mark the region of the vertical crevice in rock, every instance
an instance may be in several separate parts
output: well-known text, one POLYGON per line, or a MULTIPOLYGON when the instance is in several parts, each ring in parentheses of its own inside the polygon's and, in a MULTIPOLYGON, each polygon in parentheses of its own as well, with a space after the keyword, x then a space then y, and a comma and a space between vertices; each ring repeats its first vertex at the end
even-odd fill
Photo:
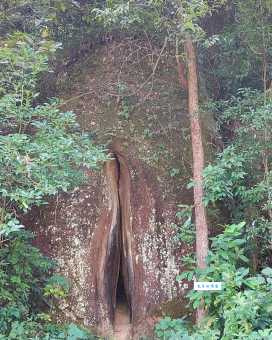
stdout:
POLYGON ((112 329, 112 326, 117 322, 116 318, 126 318, 129 324, 133 317, 132 309, 133 303, 133 273, 131 243, 131 229, 130 188, 130 182, 129 171, 124 158, 120 155, 115 154, 113 160, 107 162, 105 166, 105 174, 108 190, 107 194, 108 208, 100 218, 100 225, 99 229, 102 234, 98 244, 100 263, 97 279, 97 289, 99 304, 100 314, 103 321, 101 326, 103 331, 112 329))
POLYGON ((124 287, 129 310, 131 323, 133 321, 133 303, 134 305, 133 296, 134 289, 133 280, 133 268, 132 245, 132 230, 131 207, 130 203, 131 201, 131 196, 130 198, 131 190, 130 174, 125 158, 119 153, 115 151, 116 159, 118 160, 119 168, 119 180, 118 185, 119 199, 120 209, 121 231, 121 239, 122 243, 121 248, 121 259, 122 271, 124 287))
POLYGON ((106 198, 108 202, 108 206, 106 210, 102 211, 98 229, 100 237, 97 237, 97 245, 99 268, 97 275, 97 296, 99 312, 101 319, 101 333, 110 333, 113 325, 116 302, 116 291, 117 287, 120 263, 120 211, 118 187, 119 169, 117 161, 114 158, 113 160, 106 162, 104 170, 107 184, 107 189, 106 198))
POLYGON ((120 268, 117 288, 116 293, 117 302, 115 311, 114 330, 114 339, 123 340, 127 340, 131 339, 131 331, 132 329, 131 324, 133 315, 132 310, 133 289, 132 270, 131 236, 131 224, 130 193, 130 178, 128 168, 124 158, 120 154, 115 153, 119 169, 118 188, 120 212, 120 268))

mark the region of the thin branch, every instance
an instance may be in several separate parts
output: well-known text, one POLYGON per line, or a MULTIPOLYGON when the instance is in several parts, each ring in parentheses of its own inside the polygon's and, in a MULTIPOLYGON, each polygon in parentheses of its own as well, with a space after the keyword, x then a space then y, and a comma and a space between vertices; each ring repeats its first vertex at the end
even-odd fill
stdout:
MULTIPOLYGON (((137 88, 134 92, 127 94, 121 95, 117 93, 106 93, 111 96, 120 98, 121 97, 130 97, 136 95, 140 90, 144 88, 144 87, 149 81, 149 80, 153 78, 157 69, 159 62, 164 51, 166 47, 168 40, 169 39, 165 38, 164 43, 157 59, 151 74, 148 77, 141 85, 141 86, 137 88)), ((66 101, 58 105, 57 108, 61 107, 67 104, 68 103, 73 101, 90 94, 94 92, 93 90, 78 95, 69 99, 66 101)))

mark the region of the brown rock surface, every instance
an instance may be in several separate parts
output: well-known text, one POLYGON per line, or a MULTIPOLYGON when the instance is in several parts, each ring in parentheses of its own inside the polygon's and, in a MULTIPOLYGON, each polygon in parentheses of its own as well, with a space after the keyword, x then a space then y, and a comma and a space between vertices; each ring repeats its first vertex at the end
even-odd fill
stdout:
POLYGON ((77 112, 82 131, 95 131, 97 141, 108 143, 114 159, 107 162, 101 172, 88 172, 88 183, 70 193, 61 195, 45 208, 33 213, 29 222, 37 236, 36 243, 47 254, 56 259, 59 265, 59 272, 69 278, 71 285, 71 294, 68 300, 60 306, 63 317, 96 329, 102 334, 113 334, 116 307, 118 303, 118 281, 122 276, 123 286, 123 297, 125 297, 135 338, 151 330, 158 314, 163 313, 165 305, 180 301, 172 314, 179 315, 184 309, 182 298, 184 291, 182 285, 176 282, 176 275, 182 271, 181 256, 186 253, 186 246, 176 238, 176 230, 173 226, 178 203, 191 203, 191 196, 184 187, 190 176, 190 143, 186 110, 186 102, 180 92, 175 65, 175 59, 169 50, 163 51, 147 42, 130 39, 98 48, 93 55, 68 73, 68 77, 58 84, 71 83, 70 88, 61 89, 66 104, 64 108, 77 112), (158 66, 154 72, 156 60, 158 66))

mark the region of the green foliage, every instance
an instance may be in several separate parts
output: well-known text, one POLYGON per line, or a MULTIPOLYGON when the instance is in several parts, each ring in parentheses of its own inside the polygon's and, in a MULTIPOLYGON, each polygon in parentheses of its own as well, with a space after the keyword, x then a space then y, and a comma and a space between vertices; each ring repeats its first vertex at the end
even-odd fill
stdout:
POLYGON ((159 322, 155 327, 155 331, 156 339, 171 340, 178 340, 176 339, 183 340, 218 340, 219 332, 218 330, 207 329, 203 330, 199 330, 191 334, 187 327, 189 323, 181 319, 171 319, 170 317, 166 317, 159 322))
POLYGON ((206 191, 205 202, 207 206, 209 202, 210 203, 214 203, 221 200, 232 200, 240 194, 245 190, 244 180, 245 180, 247 174, 245 171, 245 156, 238 153, 234 146, 230 146, 224 150, 223 154, 219 155, 218 163, 211 165, 211 164, 206 167, 204 171, 205 185, 206 191))
POLYGON ((238 89, 244 87, 250 87, 262 90, 270 84, 265 84, 271 77, 271 37, 272 33, 271 26, 271 1, 247 0, 235 0, 228 4, 228 9, 220 17, 222 24, 217 27, 217 31, 213 30, 212 34, 216 34, 217 39, 212 52, 203 50, 203 70, 206 79, 214 79, 216 83, 211 92, 212 97, 216 93, 217 98, 228 98, 232 95, 235 95, 238 89))
MULTIPOLYGON (((69 288, 64 278, 58 276, 48 277, 54 265, 33 247, 17 216, 35 205, 45 204, 47 197, 61 191, 66 191, 85 180, 82 168, 97 167, 106 157, 103 149, 94 145, 89 135, 80 133, 75 115, 70 112, 60 112, 58 99, 40 104, 37 84, 41 75, 49 70, 48 64, 60 45, 49 39, 60 40, 66 46, 80 46, 87 37, 95 40, 100 33, 122 31, 135 36, 141 35, 144 28, 156 43, 167 40, 178 45, 189 34, 203 46, 200 57, 207 83, 213 77, 216 84, 211 92, 225 101, 217 104, 217 117, 221 131, 226 131, 224 150, 218 156, 214 163, 207 166, 204 173, 206 197, 205 204, 212 208, 219 203, 228 211, 229 224, 221 234, 213 238, 208 260, 208 267, 205 271, 194 270, 195 263, 193 257, 186 256, 187 271, 179 277, 191 280, 195 276, 202 280, 224 281, 223 290, 217 293, 190 292, 189 300, 194 309, 198 307, 203 296, 209 313, 205 325, 195 328, 183 320, 164 319, 156 327, 156 337, 166 339, 259 339, 272 337, 271 322, 271 249, 272 184, 271 163, 271 119, 272 105, 269 84, 271 77, 271 0, 236 0, 227 4, 224 14, 217 12, 226 1, 185 0, 175 1, 154 0, 148 1, 85 1, 63 0, 51 1, 5 0, 0 3, 0 34, 2 38, 0 45, 0 232, 1 239, 0 258, 0 339, 89 339, 93 338, 75 325, 59 326, 52 323, 52 313, 56 308, 55 302, 67 296, 69 288), (212 22, 208 21, 214 13, 221 15, 212 22), (239 88, 246 86, 263 91, 239 88), (210 33, 206 37, 206 27, 210 33)), ((194 229, 190 207, 181 206, 177 216, 180 239, 190 245, 194 243, 194 229)), ((122 84, 119 89, 121 100, 120 118, 129 120, 130 104, 122 84)), ((158 163, 165 152, 163 144, 159 153, 153 155, 158 163)), ((145 138, 152 138, 153 132, 147 126, 144 130, 145 138)), ((173 178, 179 175, 179 169, 173 168, 170 174, 173 178)))
POLYGON ((121 109, 119 113, 118 111, 118 116, 123 119, 126 120, 128 120, 130 115, 131 109, 131 107, 130 98, 126 96, 128 89, 127 85, 124 83, 118 83, 117 89, 118 91, 118 93, 121 99, 121 109))
MULTIPOLYGON (((272 33, 271 22, 271 18, 272 10, 271 1, 267 0, 262 1, 252 0, 248 0, 246 5, 244 1, 236 1, 235 4, 237 6, 236 15, 236 28, 239 33, 240 38, 246 47, 251 50, 257 60, 262 63, 267 63, 268 61, 267 57, 271 56, 271 52, 270 48, 272 33)), ((261 70, 260 75, 261 75, 263 70, 261 70)))
POLYGON ((52 324, 41 324, 40 320, 35 321, 29 320, 27 321, 19 322, 15 321, 12 326, 12 328, 8 336, 0 334, 0 340, 8 339, 13 340, 20 339, 24 340, 35 339, 37 340, 41 339, 46 340, 68 340, 94 340, 98 338, 91 334, 87 331, 78 327, 78 326, 74 324, 70 324, 66 326, 58 327, 60 326, 52 326, 52 324))
POLYGON ((183 40, 188 34, 192 35, 195 40, 200 40, 206 35, 200 24, 200 20, 204 17, 211 14, 216 11, 226 3, 226 0, 215 0, 213 1, 199 0, 190 1, 186 0, 167 1, 163 0, 156 0, 136 2, 125 2, 118 0, 113 1, 108 1, 104 7, 96 8, 91 11, 96 15, 96 20, 109 30, 122 29, 120 30, 138 31, 143 27, 152 34, 155 34, 161 38, 167 36, 167 39, 175 41, 176 38, 183 40))
MULTIPOLYGON (((76 131, 71 131, 71 128, 76 127, 75 116, 71 113, 61 113, 49 105, 45 105, 34 109, 33 112, 34 119, 30 119, 29 128, 36 129, 35 134, 17 133, 5 135, 0 137, 0 147, 1 153, 0 160, 1 174, 0 178, 1 188, 0 190, 2 197, 11 202, 15 202, 20 208, 27 209, 33 204, 42 204, 44 195, 50 195, 55 194, 59 190, 67 191, 72 185, 81 182, 84 174, 78 170, 78 166, 96 166, 98 161, 104 160, 102 150, 93 146, 89 137, 87 134, 82 134, 76 131)), ((14 108, 12 120, 14 125, 16 122, 16 105, 13 106, 13 102, 8 102, 8 106, 14 108)))
POLYGON ((43 72, 48 70, 48 59, 49 55, 55 52, 58 45, 51 41, 43 40, 37 43, 30 35, 16 31, 14 34, 10 35, 8 39, 4 40, 0 49, 0 61, 1 65, 0 72, 1 95, 11 93, 15 96, 17 100, 23 100, 30 101, 36 96, 35 89, 37 82, 37 77, 43 72))
POLYGON ((4 307, 16 305, 21 306, 23 311, 28 309, 30 305, 29 300, 31 294, 41 294, 42 287, 46 282, 45 275, 52 269, 53 265, 48 259, 42 257, 37 249, 30 245, 29 239, 29 235, 22 231, 14 234, 11 239, 4 241, 4 243, 0 250, 1 264, 1 290, 0 297, 2 308, 1 312, 4 312, 4 307))
MULTIPOLYGON (((32 105, 33 99, 38 95, 35 91, 39 74, 47 69, 47 57, 48 51, 35 44, 28 36, 23 35, 25 41, 21 41, 22 35, 16 35, 11 38, 12 42, 11 46, 0 49, 0 61, 2 65, 2 89, 3 95, 0 99, 0 122, 3 130, 0 139, 0 166, 1 170, 0 181, 0 192, 7 205, 15 203, 18 207, 26 210, 33 204, 39 204, 43 202, 45 196, 55 194, 60 190, 67 191, 71 186, 80 183, 83 178, 83 173, 78 167, 96 167, 99 162, 105 159, 102 149, 94 146, 88 134, 82 134, 79 130, 75 115, 71 112, 59 112, 57 101, 35 106, 32 105), (14 38, 19 39, 14 42, 14 38)), ((10 40, 4 45, 9 46, 10 40)))
POLYGON ((141 20, 139 16, 135 13, 131 11, 131 6, 130 2, 120 2, 114 3, 114 1, 108 1, 107 6, 102 9, 97 8, 93 9, 93 13, 94 13, 97 21, 102 23, 106 27, 111 29, 116 28, 126 29, 130 27, 134 24, 140 24, 141 20))
POLYGON ((2 237, 4 236, 9 237, 9 233, 10 234, 17 231, 25 227, 17 220, 19 219, 14 218, 12 214, 10 214, 6 213, 4 209, 1 208, 0 211, 0 217, 1 215, 0 222, 0 236, 2 237))
POLYGON ((169 317, 166 317, 160 321, 155 327, 155 332, 156 336, 160 339, 167 339, 171 340, 178 339, 178 338, 182 340, 183 336, 187 336, 189 335, 185 327, 186 323, 184 320, 180 319, 173 319, 169 317))
POLYGON ((180 169, 176 168, 172 168, 170 171, 170 175, 171 177, 175 177, 179 175, 180 173, 180 169))
POLYGON ((86 43, 87 38, 95 41, 96 35, 103 33, 103 28, 95 21, 95 16, 92 12, 93 8, 99 8, 105 4, 105 1, 98 1, 88 0, 84 1, 70 0, 2 0, 0 4, 0 35, 10 34, 12 32, 17 31, 29 33, 38 37, 42 40, 51 38, 56 41, 61 41, 66 48, 78 47, 86 43))
POLYGON ((177 228, 178 236, 179 240, 180 240, 188 245, 193 245, 195 241, 195 227, 192 218, 192 211, 193 207, 191 206, 178 204, 179 211, 175 214, 178 220, 178 225, 173 225, 177 228))
POLYGON ((54 301, 64 298, 68 291, 68 283, 64 278, 57 275, 49 276, 50 272, 56 266, 53 262, 42 255, 39 250, 31 245, 32 234, 21 231, 19 232, 13 232, 9 239, 2 240, 0 251, 0 339, 94 339, 85 331, 72 324, 65 326, 58 326, 51 323, 52 319, 50 314, 54 306, 54 301))
MULTIPOLYGON (((231 144, 224 149, 222 153, 218 155, 216 162, 207 166, 204 172, 204 177, 206 193, 205 201, 207 205, 219 202, 223 203, 228 209, 232 220, 236 222, 242 219, 247 222, 247 228, 246 238, 253 257, 259 257, 260 254, 264 260, 270 257, 271 251, 270 247, 271 239, 271 221, 269 217, 271 213, 271 189, 272 187, 270 166, 271 162, 272 148, 270 131, 272 126, 271 108, 272 103, 269 91, 265 95, 257 91, 247 89, 239 90, 238 96, 220 104, 220 109, 224 112, 221 114, 222 124, 226 124, 234 122, 236 127, 233 133, 233 139, 231 144)), ((261 259, 257 259, 258 263, 254 265, 260 265, 261 259)))
MULTIPOLYGON (((59 45, 47 39, 43 30, 44 39, 37 38, 36 26, 30 34, 21 31, 13 32, 14 28, 9 28, 9 4, 0 3, 5 7, 2 15, 7 17, 7 31, 12 33, 1 42, 0 49, 0 200, 1 204, 0 219, 0 339, 92 339, 91 335, 74 325, 55 325, 52 320, 57 312, 57 302, 67 296, 70 290, 67 282, 63 277, 51 275, 55 265, 31 245, 31 236, 23 228, 17 217, 23 212, 27 211, 34 205, 45 204, 48 197, 62 191, 67 191, 84 180, 84 168, 96 168, 107 158, 103 148, 95 146, 89 135, 81 133, 75 115, 71 112, 62 112, 58 109, 59 101, 55 99, 43 104, 38 103, 39 95, 37 87, 41 74, 49 70, 49 58, 52 58, 59 45)), ((30 7, 30 1, 16 1, 14 15, 30 7)), ((37 9, 38 2, 31 3, 31 10, 37 9)), ((18 22, 15 27, 21 27, 18 22)))
POLYGON ((222 291, 212 292, 190 291, 188 295, 190 305, 195 309, 204 301, 205 306, 208 311, 208 315, 201 325, 195 327, 183 321, 167 319, 162 320, 156 327, 156 333, 159 339, 203 339, 222 339, 226 340, 237 339, 261 339, 261 334, 271 335, 272 307, 271 289, 272 279, 272 269, 268 267, 264 268, 259 274, 253 276, 248 266, 249 260, 246 255, 246 242, 244 236, 246 232, 245 223, 227 225, 223 233, 212 239, 211 249, 207 260, 208 264, 207 268, 203 270, 197 269, 190 270, 181 274, 178 280, 187 279, 191 280, 194 275, 200 281, 223 281, 223 286, 222 291))
MULTIPOLYGON (((204 302, 208 315, 201 325, 197 326, 182 324, 174 336, 181 339, 261 339, 270 338, 272 334, 271 268, 267 260, 271 255, 271 222, 269 218, 271 185, 271 174, 267 165, 271 163, 271 100, 269 91, 265 94, 247 89, 240 90, 236 98, 220 103, 222 125, 235 121, 235 128, 232 139, 214 163, 207 166, 204 173, 205 186, 206 192, 205 203, 212 206, 220 201, 230 211, 230 219, 235 223, 227 226, 222 233, 212 238, 211 248, 207 260, 207 266, 206 270, 195 269, 194 262, 186 262, 188 270, 179 275, 178 279, 206 281, 220 281, 224 284, 221 292, 210 292, 190 291, 188 295, 190 306, 196 309, 204 302), (247 222, 236 223, 242 219, 247 222)), ((166 335, 164 339, 171 338, 166 335)))

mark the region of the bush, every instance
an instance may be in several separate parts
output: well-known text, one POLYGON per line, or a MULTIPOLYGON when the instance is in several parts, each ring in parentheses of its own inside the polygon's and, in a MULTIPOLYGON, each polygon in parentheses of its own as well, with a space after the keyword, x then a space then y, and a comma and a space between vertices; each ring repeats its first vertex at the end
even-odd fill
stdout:
POLYGON ((189 291, 188 296, 190 305, 195 309, 198 308, 203 301, 208 312, 208 316, 199 327, 193 325, 183 320, 173 320, 169 318, 163 319, 156 327, 156 334, 159 339, 195 339, 199 340, 216 339, 230 340, 235 339, 269 339, 272 334, 272 298, 271 294, 272 286, 272 268, 266 267, 258 274, 252 275, 249 266, 248 268, 249 260, 246 256, 245 223, 241 223, 227 226, 223 233, 213 238, 211 248, 208 257, 208 266, 205 270, 195 269, 189 270, 179 275, 179 280, 185 279, 190 280, 195 276, 200 281, 223 281, 223 287, 221 291, 213 292, 189 291))
POLYGON ((95 145, 88 134, 81 133, 74 114, 70 112, 60 112, 58 108, 59 102, 55 99, 43 104, 33 105, 39 95, 35 90, 41 73, 48 70, 48 59, 56 49, 57 44, 44 40, 40 41, 31 36, 18 31, 0 44, 0 211, 0 339, 93 339, 91 335, 74 324, 66 325, 55 325, 52 315, 56 307, 55 302, 66 297, 69 289, 67 281, 63 277, 51 275, 56 264, 41 254, 39 250, 31 245, 32 235, 24 229, 17 217, 35 205, 45 204, 47 197, 61 191, 67 191, 84 180, 83 168, 98 168, 100 163, 107 159, 104 149, 95 145))

